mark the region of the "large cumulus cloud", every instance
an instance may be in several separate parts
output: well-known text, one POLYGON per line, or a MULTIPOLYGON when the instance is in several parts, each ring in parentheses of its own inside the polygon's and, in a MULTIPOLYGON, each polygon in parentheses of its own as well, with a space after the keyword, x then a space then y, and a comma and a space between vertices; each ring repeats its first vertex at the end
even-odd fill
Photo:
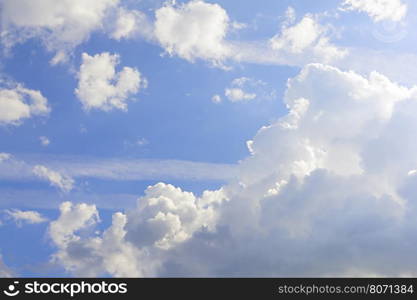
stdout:
MULTIPOLYGON (((299 74, 288 82, 284 99, 289 113, 270 125, 263 127, 248 145, 252 155, 241 162, 239 175, 219 191, 207 191, 200 197, 163 183, 148 188, 135 210, 114 215, 112 227, 97 235, 85 233, 86 228, 96 222, 98 213, 95 209, 90 212, 86 222, 73 227, 67 238, 53 239, 59 250, 55 260, 71 272, 84 275, 110 274, 116 276, 245 276, 324 276, 415 275, 417 263, 415 256, 416 216, 415 193, 417 157, 417 142, 413 137, 417 124, 414 114, 417 109, 417 89, 401 86, 375 71, 366 77, 321 64, 309 64, 299 74), (82 261, 88 261, 94 273, 84 271, 82 261)), ((62 210, 60 218, 51 227, 60 223, 67 212, 67 208, 62 210)))

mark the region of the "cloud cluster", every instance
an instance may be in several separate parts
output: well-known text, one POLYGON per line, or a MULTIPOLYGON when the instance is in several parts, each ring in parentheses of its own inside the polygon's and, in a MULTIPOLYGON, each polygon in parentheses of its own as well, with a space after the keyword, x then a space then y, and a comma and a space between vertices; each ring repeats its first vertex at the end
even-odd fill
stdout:
MULTIPOLYGON (((93 266, 94 274, 107 273, 117 276, 300 276, 366 276, 370 274, 382 276, 414 275, 417 264, 414 253, 417 247, 412 238, 416 233, 415 173, 417 144, 412 135, 417 129, 417 122, 413 113, 417 108, 417 88, 404 87, 375 72, 366 77, 321 64, 309 64, 298 75, 289 81, 285 95, 288 114, 269 126, 262 128, 250 143, 251 156, 241 162, 239 176, 218 191, 206 191, 200 198, 169 185, 159 184, 148 188, 144 196, 138 200, 138 208, 125 214, 115 213, 112 227, 99 236, 77 237, 77 251, 64 250, 77 264, 88 260, 93 266), (115 240, 108 255, 98 250, 108 238, 115 240)), ((63 260, 58 260, 69 271, 74 270, 63 260)))
POLYGON ((33 167, 33 174, 37 176, 42 179, 47 180, 52 186, 56 187, 62 191, 64 192, 68 192, 72 190, 73 189, 74 181, 71 177, 61 174, 58 172, 52 170, 42 165, 37 165, 33 167))
POLYGON ((116 54, 112 55, 106 52, 92 56, 83 53, 82 58, 82 62, 78 76, 79 78, 78 86, 75 93, 82 104, 85 110, 97 109, 107 111, 114 109, 127 110, 127 101, 142 88, 146 88, 147 84, 147 80, 141 76, 140 72, 135 68, 125 67, 120 71, 116 73, 116 67, 119 63, 119 56, 116 54))
POLYGON ((0 88, 0 125, 12 125, 17 126, 22 124, 23 120, 36 116, 46 116, 50 111, 47 99, 42 95, 40 91, 28 89, 18 84, 15 88, 0 88))
POLYGON ((345 0, 342 4, 340 8, 341 10, 352 11, 357 11, 367 13, 374 22, 387 21, 399 22, 406 16, 407 12, 407 5, 400 0, 345 0))

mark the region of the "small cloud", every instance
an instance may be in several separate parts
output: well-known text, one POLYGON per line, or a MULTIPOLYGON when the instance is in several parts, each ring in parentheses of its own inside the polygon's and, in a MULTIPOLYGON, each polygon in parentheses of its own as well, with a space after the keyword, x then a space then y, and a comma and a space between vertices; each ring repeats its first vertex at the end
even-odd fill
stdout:
POLYGON ((374 22, 387 21, 398 22, 402 20, 406 16, 407 12, 407 5, 400 0, 345 0, 342 4, 339 9, 343 11, 354 11, 363 12, 367 14, 374 22))
POLYGON ((136 141, 136 145, 140 146, 144 146, 150 143, 149 142, 148 140, 144 138, 141 138, 136 141))
POLYGON ((290 10, 285 14, 287 15, 285 20, 281 25, 281 31, 269 40, 270 47, 281 55, 293 59, 305 57, 310 57, 321 61, 330 62, 344 57, 348 52, 346 49, 340 48, 331 43, 330 39, 332 31, 330 25, 324 25, 320 24, 318 15, 307 14, 297 23, 295 23, 295 11, 290 10))
POLYGON ((144 147, 149 144, 149 142, 146 138, 142 137, 141 137, 134 140, 125 140, 123 143, 123 144, 126 149, 136 148, 140 147, 138 148, 144 147))
POLYGON ((234 22, 231 23, 231 27, 235 30, 241 30, 247 28, 248 25, 247 24, 234 21, 234 22))
POLYGON ((256 94, 252 93, 245 93, 242 89, 238 88, 227 88, 225 91, 225 95, 230 101, 234 102, 238 102, 244 100, 251 100, 256 98, 256 94))
POLYGON ((105 111, 116 109, 127 111, 127 100, 133 100, 131 96, 137 93, 143 88, 147 88, 147 81, 136 68, 124 67, 121 71, 117 72, 116 67, 119 63, 119 55, 105 52, 91 56, 86 53, 82 53, 82 62, 78 75, 79 81, 75 93, 78 98, 82 103, 84 110, 88 111, 92 109, 97 109, 105 111))
POLYGON ((21 85, 17 84, 14 88, 0 88, 0 125, 11 125, 18 126, 22 124, 24 119, 31 118, 35 116, 45 116, 49 114, 50 110, 47 99, 42 95, 40 91, 28 89, 25 88, 21 85))
POLYGON ((217 104, 222 102, 222 99, 220 95, 216 94, 217 95, 214 95, 211 99, 212 102, 217 104))
POLYGON ((133 38, 139 36, 149 39, 153 39, 153 24, 143 12, 136 10, 127 10, 123 8, 119 8, 117 14, 117 18, 113 26, 113 30, 110 34, 111 38, 118 40, 125 39, 133 38))
POLYGON ((72 190, 73 189, 74 181, 71 177, 63 175, 58 172, 51 170, 44 166, 40 165, 36 165, 33 169, 33 173, 40 178, 49 181, 49 183, 53 186, 58 188, 62 191, 64 192, 68 192, 72 190))
POLYGON ((50 61, 50 64, 53 66, 60 64, 62 64, 68 62, 68 55, 65 51, 59 50, 50 61))
POLYGON ((47 137, 43 136, 42 136, 38 139, 40 139, 41 145, 46 147, 47 146, 50 144, 50 141, 47 137))
POLYGON ((11 210, 5 210, 5 213, 11 218, 20 226, 24 223, 29 224, 37 224, 41 223, 46 222, 49 220, 45 218, 41 215, 41 214, 35 211, 23 211, 15 209, 11 210))
POLYGON ((248 100, 252 100, 256 98, 270 98, 275 92, 268 92, 267 84, 264 81, 246 77, 241 77, 239 78, 235 78, 231 83, 229 87, 225 89, 225 93, 226 98, 232 102, 238 102, 248 100))

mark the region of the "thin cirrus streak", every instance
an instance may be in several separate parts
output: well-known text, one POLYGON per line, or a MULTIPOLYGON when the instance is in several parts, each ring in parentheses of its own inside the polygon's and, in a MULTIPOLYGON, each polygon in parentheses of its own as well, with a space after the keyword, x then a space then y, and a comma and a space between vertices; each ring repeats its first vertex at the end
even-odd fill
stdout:
POLYGON ((50 169, 75 179, 84 178, 94 178, 104 180, 133 181, 138 180, 183 180, 206 181, 227 181, 236 177, 237 171, 237 166, 232 164, 224 164, 178 160, 140 159, 101 159, 77 156, 44 156, 27 155, 17 158, 13 158, 0 163, 0 178, 4 180, 10 180, 15 181, 36 179, 32 171, 34 166, 39 164, 46 166, 50 169))

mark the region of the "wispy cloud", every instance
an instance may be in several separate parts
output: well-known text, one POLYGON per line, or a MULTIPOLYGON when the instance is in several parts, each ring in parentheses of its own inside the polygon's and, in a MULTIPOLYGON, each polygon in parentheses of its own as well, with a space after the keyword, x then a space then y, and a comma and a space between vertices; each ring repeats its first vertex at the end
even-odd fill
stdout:
POLYGON ((60 190, 64 192, 68 192, 72 190, 74 185, 74 180, 70 177, 66 175, 64 175, 56 171, 50 169, 42 165, 36 165, 32 170, 35 175, 42 179, 49 181, 51 185, 60 189, 60 190))
POLYGON ((33 211, 24 211, 16 209, 11 209, 13 210, 4 210, 7 215, 7 216, 14 220, 18 226, 20 226, 24 223, 29 224, 37 224, 42 223, 47 221, 47 219, 42 216, 39 212, 33 211))
MULTIPOLYGON (((105 180, 130 181, 141 180, 183 180, 206 181, 227 181, 236 177, 238 171, 236 165, 232 164, 223 164, 177 160, 137 159, 100 159, 88 157, 66 156, 50 156, 27 155, 9 160, 0 163, 0 179, 13 180, 33 180, 37 177, 33 175, 33 170, 37 165, 38 175, 40 171, 39 166, 43 166, 48 169, 60 174, 64 174, 69 177, 74 179, 81 178, 95 178, 105 180)), ((50 174, 50 172, 42 172, 42 174, 50 174)))

